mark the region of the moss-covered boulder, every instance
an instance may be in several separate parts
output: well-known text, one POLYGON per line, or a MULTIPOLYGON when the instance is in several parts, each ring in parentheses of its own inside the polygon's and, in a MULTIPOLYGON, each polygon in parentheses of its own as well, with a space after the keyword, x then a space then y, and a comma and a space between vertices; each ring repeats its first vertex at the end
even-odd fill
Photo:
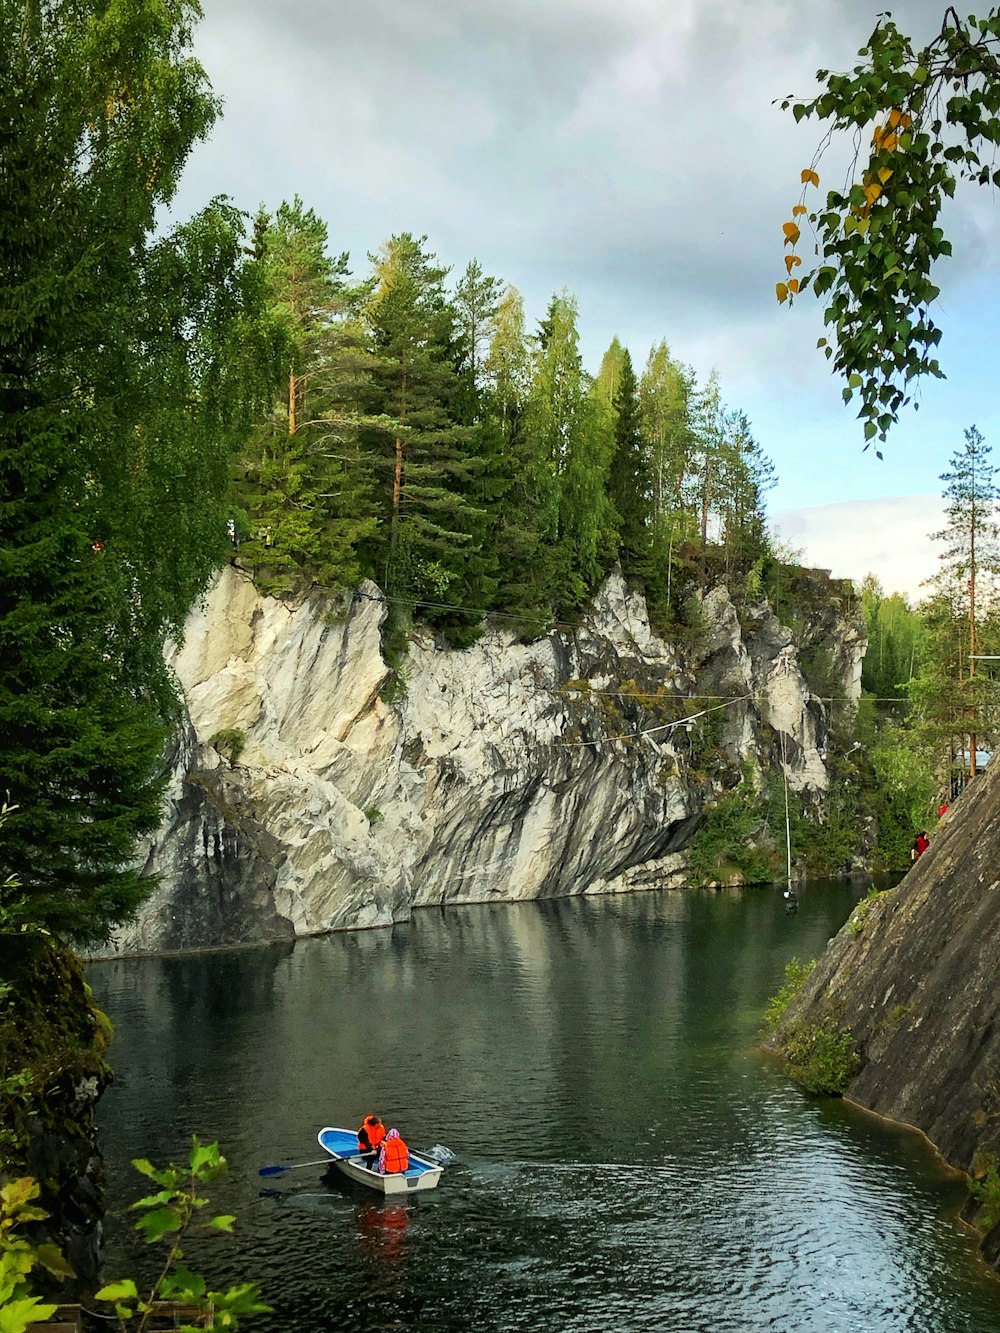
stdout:
POLYGON ((97 1149, 92 1110, 112 1076, 105 1059, 111 1033, 109 1020, 94 1004, 79 961, 69 948, 44 932, 0 933, 0 1181, 23 1175, 33 1176, 42 1188, 39 1203, 51 1216, 45 1228, 74 1268, 82 1291, 91 1288, 97 1278, 103 1202, 103 1168, 97 1149))

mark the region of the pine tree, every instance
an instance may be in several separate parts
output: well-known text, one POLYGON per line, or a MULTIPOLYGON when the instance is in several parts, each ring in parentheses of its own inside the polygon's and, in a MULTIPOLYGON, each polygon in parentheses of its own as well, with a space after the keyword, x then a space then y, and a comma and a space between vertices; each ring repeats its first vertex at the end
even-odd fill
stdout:
MULTIPOLYGON (((984 600, 995 593, 995 578, 1000 569, 1000 528, 996 516, 998 489, 995 478, 999 469, 990 461, 991 448, 973 425, 964 432, 965 446, 951 457, 951 471, 944 474, 947 526, 931 537, 946 544, 941 556, 941 568, 932 581, 940 593, 961 611, 967 628, 967 678, 970 683, 965 687, 970 773, 975 777, 979 705, 982 692, 978 684, 973 684, 977 676, 978 626, 984 600)), ((955 680, 956 686, 964 674, 959 666, 955 680)))

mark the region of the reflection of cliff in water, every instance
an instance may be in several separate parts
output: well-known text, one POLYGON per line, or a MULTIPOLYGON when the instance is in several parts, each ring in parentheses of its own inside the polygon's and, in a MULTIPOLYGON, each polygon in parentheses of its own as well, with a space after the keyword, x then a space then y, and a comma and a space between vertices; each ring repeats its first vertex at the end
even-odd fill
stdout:
MULTIPOLYGON (((117 1084, 134 1084, 142 1093, 151 1126, 163 1117, 170 1127, 163 1145, 158 1131, 142 1151, 160 1159, 186 1159, 191 1133, 208 1140, 218 1135, 220 1123, 231 1121, 231 1108, 244 1108, 248 1120, 254 1114, 261 1095, 260 1082, 251 1075, 252 1065, 233 1057, 264 1036, 268 1042, 276 1013, 283 1011, 287 998, 276 984, 280 966, 295 946, 289 942, 252 950, 224 951, 90 963, 87 972, 98 1003, 110 1005, 115 1032, 109 1056, 117 1084), (207 1120, 187 1117, 186 1110, 197 1083, 205 1083, 206 1062, 218 1071, 208 1083, 210 1100, 220 1114, 207 1120)), ((102 1125, 108 1118, 101 1106, 97 1118, 102 1125)))

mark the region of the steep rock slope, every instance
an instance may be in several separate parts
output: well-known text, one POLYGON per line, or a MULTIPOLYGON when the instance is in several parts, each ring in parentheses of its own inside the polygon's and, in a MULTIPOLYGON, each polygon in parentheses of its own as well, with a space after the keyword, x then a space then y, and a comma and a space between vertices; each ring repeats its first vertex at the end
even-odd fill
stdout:
MULTIPOLYGON (((847 1095, 868 1109, 922 1129, 952 1165, 969 1172, 984 1155, 1000 1156, 1000 990, 996 982, 1000 952, 1000 767, 990 767, 967 789, 935 830, 930 847, 895 889, 862 906, 829 945, 797 998, 786 1012, 772 1042, 778 1049, 792 1024, 830 1024, 850 1033, 861 1059, 860 1070, 847 1087, 847 1095)), ((988 1238, 986 1249, 994 1264, 1000 1254, 1000 1227, 988 1238)))
MULTIPOLYGON (((725 588, 716 587, 702 600, 700 634, 683 652, 652 634, 643 598, 612 575, 578 628, 526 643, 495 627, 466 651, 441 649, 429 635, 414 639, 404 665, 405 686, 392 697, 380 645, 385 602, 374 584, 362 586, 343 619, 333 619, 316 600, 290 605, 262 596, 235 569, 225 569, 191 619, 174 662, 189 716, 178 744, 166 820, 147 850, 147 867, 162 883, 140 918, 114 942, 120 952, 203 946, 391 924, 421 905, 545 896, 686 882, 688 844, 709 801, 739 779, 744 759, 766 769, 784 760, 790 787, 817 802, 826 787, 826 710, 807 688, 791 639, 764 601, 752 608, 748 637, 725 588), (701 717, 685 726, 677 720, 691 710, 701 717)), ((835 648, 846 692, 856 699, 865 638, 856 620, 841 610, 827 585, 822 632, 835 648)))

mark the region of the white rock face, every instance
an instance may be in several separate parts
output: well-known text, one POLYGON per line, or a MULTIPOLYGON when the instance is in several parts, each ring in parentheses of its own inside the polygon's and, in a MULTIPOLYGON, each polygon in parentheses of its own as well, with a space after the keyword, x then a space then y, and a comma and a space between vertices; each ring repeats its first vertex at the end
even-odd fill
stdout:
MULTIPOLYGON (((580 629, 525 644, 494 628, 467 650, 441 650, 428 636, 414 640, 405 663, 405 689, 389 702, 380 642, 385 605, 375 584, 365 584, 339 623, 310 600, 293 606, 259 595, 247 578, 227 567, 189 619, 184 644, 172 662, 184 692, 190 722, 180 738, 164 824, 146 850, 146 867, 162 881, 138 920, 118 935, 113 949, 128 952, 246 942, 389 924, 406 918, 413 906, 626 890, 685 883, 687 845, 713 792, 694 746, 710 721, 715 765, 784 760, 790 788, 819 796, 828 784, 824 758, 825 710, 810 696, 787 631, 763 603, 755 611, 757 632, 748 640, 724 587, 704 597, 702 646, 685 661, 651 631, 644 601, 615 574, 607 580, 580 629), (224 732, 239 732, 245 744, 234 764, 225 755, 224 732), (677 721, 694 711, 703 715, 686 729, 677 721)), ((849 621, 837 641, 849 687, 858 688, 863 639, 849 621)))

